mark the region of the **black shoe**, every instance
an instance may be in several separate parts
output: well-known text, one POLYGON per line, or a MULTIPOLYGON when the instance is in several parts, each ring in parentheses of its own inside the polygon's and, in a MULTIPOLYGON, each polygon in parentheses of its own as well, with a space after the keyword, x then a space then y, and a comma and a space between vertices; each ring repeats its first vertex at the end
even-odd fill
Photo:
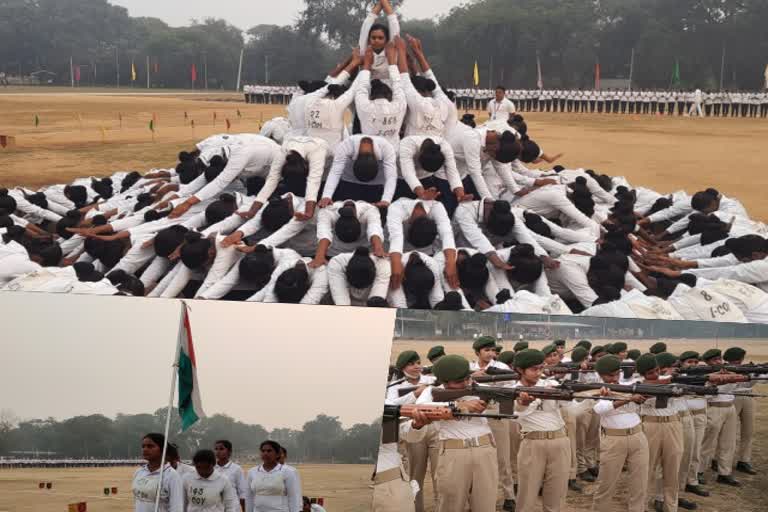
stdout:
POLYGON ((718 463, 716 460, 712 460, 711 463, 711 467, 712 471, 719 472, 719 468, 718 463))
POLYGON ((573 480, 569 480, 568 483, 568 489, 572 491, 578 492, 582 492, 583 488, 579 485, 575 479, 573 480))
POLYGON ((589 468, 587 471, 591 474, 596 478, 599 476, 599 466, 594 466, 596 467, 589 468))
POLYGON ((590 482, 591 483, 596 481, 596 478, 589 471, 585 471, 578 475, 580 479, 586 482, 590 482))
POLYGON ((662 501, 656 500, 654 502, 654 511, 657 512, 664 512, 664 504, 662 501))
POLYGON ((514 484, 514 487, 513 485, 515 495, 517 495, 518 491, 518 484, 514 484))
POLYGON ((511 499, 505 499, 502 508, 502 510, 510 512, 515 512, 516 508, 516 504, 515 500, 511 499))
POLYGON ((707 483, 705 478, 704 473, 697 473, 697 478, 699 482, 700 485, 706 485, 706 483, 707 483))
POLYGON ((678 507, 688 510, 695 510, 698 508, 696 503, 693 502, 683 498, 679 498, 678 501, 678 507))
POLYGON ((734 479, 732 476, 728 475, 718 475, 717 478, 717 483, 719 483, 735 487, 740 487, 741 483, 734 479))
POLYGON ((735 469, 740 472, 745 473, 751 475, 757 475, 758 473, 751 465, 750 463, 744 462, 737 462, 735 469))
POLYGON ((688 484, 685 488, 685 491, 702 497, 706 497, 710 496, 710 492, 697 485, 692 485, 688 484))

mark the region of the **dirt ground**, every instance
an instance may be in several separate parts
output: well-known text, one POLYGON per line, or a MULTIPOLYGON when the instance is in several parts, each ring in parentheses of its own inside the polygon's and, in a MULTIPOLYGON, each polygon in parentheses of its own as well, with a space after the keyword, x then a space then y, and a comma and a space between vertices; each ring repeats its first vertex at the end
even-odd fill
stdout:
MULTIPOLYGON (((17 137, 15 148, 0 149, 0 185, 8 186, 20 184, 35 187, 90 175, 103 175, 119 170, 143 170, 174 165, 177 153, 209 135, 224 131, 226 119, 232 122, 231 132, 257 132, 262 123, 277 115, 284 115, 284 106, 245 105, 237 93, 120 90, 83 90, 72 92, 64 88, 9 88, 0 93, 0 134, 17 137), (157 119, 154 142, 148 125, 154 113, 157 119), (41 121, 38 127, 33 126, 36 113, 41 121), (216 127, 213 123, 214 112, 217 116, 216 127)), ((712 186, 743 202, 753 218, 768 222, 768 204, 760 197, 768 182, 768 175, 760 172, 768 158, 768 122, 760 119, 703 119, 621 115, 528 113, 529 132, 548 154, 566 153, 561 162, 565 166, 592 168, 600 172, 627 177, 633 185, 650 187, 662 193, 683 189, 692 192, 712 186)))
MULTIPOLYGON (((768 485, 768 398, 759 398, 757 404, 757 412, 753 450, 753 466, 764 472, 756 476, 751 476, 736 472, 733 476, 742 482, 743 486, 738 489, 712 483, 705 486, 712 494, 708 499, 686 494, 682 496, 697 502, 699 512, 765 512, 768 508, 768 500, 764 492, 768 485)), ((399 354, 406 350, 416 350, 423 358, 423 364, 428 365, 425 355, 431 347, 438 344, 444 345, 447 354, 459 354, 469 358, 474 357, 470 342, 457 342, 396 340, 393 345, 392 358, 393 363, 399 354)), ((677 353, 687 350, 695 350, 702 352, 718 344, 708 340, 654 340, 652 341, 629 342, 630 346, 644 351, 657 341, 667 342, 669 351, 677 353)), ((592 493, 596 491, 596 484, 580 482, 584 490, 583 494, 569 493, 567 499, 567 507, 565 512, 587 512, 591 510, 592 502, 592 493)), ((719 348, 723 349, 736 344, 748 351, 748 358, 756 362, 768 362, 768 340, 740 340, 736 343, 720 343, 719 348)), ((624 490, 614 501, 616 511, 626 510, 626 494, 624 490)), ((427 512, 434 511, 431 482, 424 482, 427 489, 427 512)), ((756 387, 755 392, 768 394, 768 384, 756 387)), ((618 489, 626 490, 628 483, 623 476, 618 489)), ((531 342, 532 348, 542 348, 547 342, 531 342)), ((566 347, 572 347, 576 340, 569 340, 566 347)), ((712 475, 709 471, 705 477, 712 479, 712 475)), ((593 343, 600 344, 600 340, 592 339, 593 343)), ((506 342, 511 348, 513 342, 506 342)))
MULTIPOLYGON (((133 510, 133 502, 130 488, 134 467, 103 469, 0 470, 0 512, 66 512, 68 504, 86 501, 88 512, 128 512, 133 510), (103 494, 103 488, 118 486, 118 494, 107 498, 103 494), (54 483, 53 490, 39 490, 37 484, 42 481, 54 483)), ((372 467, 365 465, 298 465, 305 496, 325 498, 325 506, 329 512, 361 512, 369 509, 372 495, 369 485, 372 467)))

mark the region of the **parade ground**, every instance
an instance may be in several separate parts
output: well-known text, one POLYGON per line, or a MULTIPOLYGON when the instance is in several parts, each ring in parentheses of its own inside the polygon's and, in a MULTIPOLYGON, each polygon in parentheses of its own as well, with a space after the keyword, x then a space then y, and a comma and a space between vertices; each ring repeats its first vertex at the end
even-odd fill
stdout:
MULTIPOLYGON (((146 170, 174 166, 177 152, 191 149, 194 143, 212 134, 226 131, 228 119, 231 132, 257 132, 263 123, 276 116, 285 116, 285 105, 246 105, 241 94, 214 92, 122 90, 106 89, 10 88, 0 90, 0 135, 15 137, 15 145, 0 149, 0 186, 24 185, 35 188, 47 184, 64 183, 79 177, 107 175, 120 170, 146 170), (149 129, 153 120, 154 132, 149 129)), ((692 192, 714 186, 728 196, 740 199, 754 220, 768 221, 768 205, 761 196, 768 185, 768 174, 762 172, 768 159, 768 124, 764 119, 696 118, 622 115, 541 113, 522 113, 528 122, 529 134, 550 155, 565 153, 560 163, 569 168, 590 168, 605 174, 627 177, 634 186, 645 186, 663 193, 683 189, 692 192)), ((477 121, 485 121, 486 114, 477 112, 477 121)))
MULTIPOLYGON (((135 468, 124 467, 105 469, 58 469, 0 470, 0 512, 66 512, 70 503, 87 502, 87 512, 128 512, 133 510, 133 500, 131 492, 131 479, 135 468), (118 495, 104 496, 104 487, 118 487, 118 495), (40 482, 50 482, 54 484, 52 490, 42 490, 37 487, 40 482)), ((304 493, 309 497, 323 497, 328 510, 336 512, 359 512, 370 509, 372 493, 369 487, 372 465, 314 465, 308 464, 298 466, 304 493)), ((251 466, 244 465, 247 471, 251 466)))

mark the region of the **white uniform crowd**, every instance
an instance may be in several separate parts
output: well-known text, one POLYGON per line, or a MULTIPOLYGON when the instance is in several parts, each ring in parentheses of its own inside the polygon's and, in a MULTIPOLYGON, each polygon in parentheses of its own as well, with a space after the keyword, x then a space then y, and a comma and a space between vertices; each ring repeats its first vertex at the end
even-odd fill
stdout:
POLYGON ((505 97, 489 103, 490 120, 478 127, 470 115, 459 120, 456 105, 441 88, 417 38, 400 39, 396 16, 388 15, 389 28, 375 24, 375 13, 364 24, 359 48, 323 81, 302 83, 303 93, 292 96, 286 115, 266 122, 260 134, 216 135, 199 142, 192 152, 181 152, 176 168, 147 172, 119 172, 105 178, 87 177, 34 190, 18 187, 0 191, 0 290, 12 290, 386 307, 745 322, 765 322, 768 318, 768 247, 766 226, 750 219, 740 202, 709 188, 692 196, 682 191, 667 196, 591 170, 550 166, 563 155, 550 156, 535 142, 525 120, 505 97))
MULTIPOLYGON (((748 91, 652 90, 602 89, 598 90, 570 89, 559 89, 507 90, 503 88, 495 89, 469 89, 453 88, 451 97, 458 109, 468 111, 472 110, 489 111, 490 105, 495 99, 499 89, 517 112, 546 112, 634 114, 643 114, 676 116, 691 115, 713 117, 768 118, 768 92, 748 91)), ((288 104, 293 96, 301 93, 301 88, 296 86, 245 85, 244 92, 246 103, 263 104, 288 104)))
POLYGON ((87 467, 91 468, 108 467, 135 466, 141 463, 141 460, 131 459, 56 459, 2 458, 0 457, 0 469, 17 469, 40 468, 83 468, 87 467))

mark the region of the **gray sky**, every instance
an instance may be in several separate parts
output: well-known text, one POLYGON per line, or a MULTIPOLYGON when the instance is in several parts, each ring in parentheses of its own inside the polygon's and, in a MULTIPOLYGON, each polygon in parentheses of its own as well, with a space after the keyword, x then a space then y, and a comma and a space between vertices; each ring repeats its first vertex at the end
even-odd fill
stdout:
MULTIPOLYGON (((203 19, 207 17, 223 18, 244 30, 259 24, 272 24, 285 25, 293 22, 304 5, 303 0, 219 0, 215 2, 191 2, 184 0, 110 0, 113 4, 127 7, 131 16, 149 16, 159 18, 174 26, 188 25, 191 19, 203 19)), ((436 14, 440 15, 445 14, 452 8, 466 2, 466 0, 407 0, 402 12, 405 18, 431 18, 436 14)))
MULTIPOLYGON (((266 428, 285 427, 299 428, 320 413, 338 417, 346 427, 359 422, 371 422, 381 411, 394 324, 395 310, 372 308, 314 307, 210 301, 192 301, 190 317, 198 362, 198 374, 205 413, 224 413, 244 422, 260 424, 266 428)), ((10 409, 22 419, 53 417, 58 419, 100 413, 113 418, 116 413, 149 413, 167 404, 180 309, 178 300, 60 295, 0 292, 0 309, 3 319, 0 340, 0 409, 10 409)))

